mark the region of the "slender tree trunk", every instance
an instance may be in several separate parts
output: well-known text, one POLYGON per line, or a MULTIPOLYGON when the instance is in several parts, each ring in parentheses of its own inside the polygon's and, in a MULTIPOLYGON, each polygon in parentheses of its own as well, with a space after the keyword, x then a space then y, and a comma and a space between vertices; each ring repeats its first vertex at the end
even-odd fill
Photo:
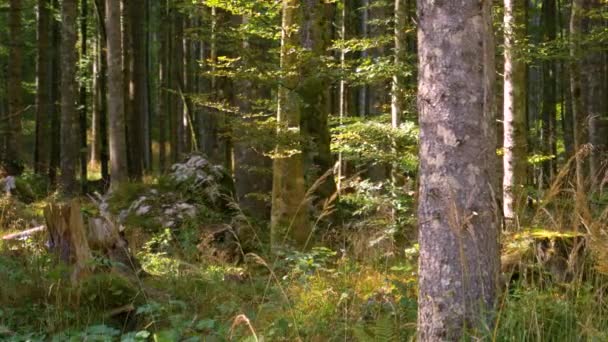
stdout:
POLYGON ((173 34, 171 43, 172 45, 169 65, 171 66, 171 89, 173 92, 171 95, 172 106, 171 107, 170 137, 171 145, 171 161, 174 163, 179 161, 183 152, 183 135, 184 131, 183 122, 183 104, 180 95, 182 91, 183 79, 183 17, 176 9, 172 9, 173 34))
MULTIPOLYGON (((585 111, 589 119, 589 142, 592 146, 589 161, 591 184, 594 189, 598 188, 605 177, 606 171, 605 167, 608 138, 608 114, 606 110, 606 106, 608 99, 608 95, 605 90, 604 53, 596 46, 588 46, 583 54, 581 62, 581 95, 586 99, 582 102, 587 106, 585 111)), ((603 14, 607 13, 605 1, 597 0, 587 0, 584 4, 584 9, 582 21, 583 30, 582 35, 591 35, 594 30, 601 28, 602 23, 601 19, 591 18, 589 14, 597 13, 603 9, 603 14)))
POLYGON ((144 149, 144 131, 145 119, 149 114, 145 112, 147 100, 146 98, 147 92, 146 76, 147 70, 145 61, 146 57, 145 44, 145 26, 144 15, 147 5, 145 0, 132 1, 128 6, 130 29, 131 56, 132 60, 132 69, 129 94, 130 93, 132 97, 132 111, 129 117, 129 128, 128 143, 130 151, 130 176, 132 180, 139 181, 143 175, 144 158, 145 154, 144 149))
POLYGON ((419 77, 418 102, 420 117, 420 194, 418 212, 420 250, 419 265, 418 341, 457 341, 465 338, 463 333, 480 333, 491 327, 496 298, 499 266, 498 223, 494 194, 498 182, 495 178, 496 146, 494 105, 494 78, 495 70, 490 1, 458 0, 442 2, 418 0, 418 21, 419 77))
MULTIPOLYGON (((360 32, 359 36, 363 39, 368 38, 369 34, 368 24, 369 18, 369 0, 361 0, 360 17, 360 32)), ((360 86, 358 94, 358 114, 361 118, 365 116, 369 113, 368 94, 368 86, 364 84, 360 86)), ((360 57, 364 59, 368 57, 368 50, 363 50, 360 57)))
POLYGON ((110 168, 111 177, 110 190, 114 190, 121 184, 127 181, 128 176, 124 108, 125 95, 123 83, 122 56, 121 36, 120 13, 120 3, 115 0, 106 0, 105 6, 106 14, 107 55, 108 69, 108 104, 110 168))
POLYGON ((581 49, 580 42, 582 31, 583 12, 585 0, 574 0, 572 4, 570 23, 570 79, 572 106, 574 121, 574 146, 576 158, 576 173, 577 213, 580 215, 583 208, 580 207, 580 198, 584 197, 586 192, 585 185, 584 155, 581 152, 581 148, 586 144, 587 128, 586 130, 587 115, 586 108, 582 94, 581 66, 580 63, 581 49))
MULTIPOLYGON (((53 19, 52 22, 52 69, 51 76, 52 80, 51 95, 52 114, 51 119, 50 143, 51 149, 49 168, 49 180, 52 185, 57 185, 57 172, 59 168, 60 160, 60 133, 61 93, 61 67, 60 58, 61 36, 61 25, 60 21, 53 19)), ((52 6, 54 11, 59 12, 60 10, 59 0, 52 0, 52 6)))
POLYGON ((406 59, 407 47, 407 37, 406 33, 407 25, 407 0, 394 0, 394 16, 395 20, 394 27, 394 39, 395 45, 394 58, 395 64, 399 71, 393 75, 391 95, 391 123, 393 128, 397 128, 400 124, 400 120, 403 110, 403 105, 405 98, 405 78, 402 69, 406 59))
POLYGON ((296 48, 299 44, 298 33, 293 27, 296 22, 299 2, 295 0, 282 0, 282 9, 281 64, 282 78, 279 93, 277 117, 278 135, 292 134, 293 146, 287 146, 282 143, 277 145, 275 158, 273 164, 273 182, 271 220, 271 246, 278 249, 284 242, 292 240, 298 245, 304 245, 311 231, 308 219, 307 206, 305 202, 305 185, 303 165, 303 158, 299 141, 300 137, 300 110, 297 96, 294 91, 298 82, 297 76, 292 75, 297 62, 296 48))
POLYGON ((8 99, 8 128, 7 132, 5 158, 3 163, 9 174, 16 175, 21 173, 23 167, 21 159, 22 139, 22 127, 21 120, 24 112, 22 79, 23 75, 23 52, 22 29, 22 0, 10 0, 9 5, 9 9, 8 26, 9 30, 8 73, 8 87, 7 91, 8 99))
POLYGON ((61 70, 61 160, 60 164, 61 168, 60 187, 61 191, 65 194, 73 194, 77 193, 76 168, 78 163, 79 145, 78 113, 76 107, 77 84, 76 75, 77 52, 76 48, 77 36, 77 27, 78 5, 77 0, 63 0, 61 14, 62 19, 61 70))
POLYGON ((98 40, 98 53, 97 59, 99 67, 98 82, 99 119, 98 120, 99 126, 98 130, 99 134, 99 155, 101 166, 101 176, 105 184, 108 184, 110 180, 109 175, 109 159, 108 114, 107 110, 108 106, 107 97, 107 76, 108 72, 107 63, 108 58, 107 53, 107 37, 105 27, 105 0, 95 0, 98 24, 98 29, 99 33, 98 40))
POLYGON ((527 161, 526 118, 525 64, 521 60, 517 52, 517 41, 523 38, 524 18, 523 10, 526 5, 526 0, 505 0, 504 26, 505 30, 503 109, 503 193, 503 215, 511 224, 516 217, 517 196, 526 180, 527 161))
MULTIPOLYGON (((88 173, 87 166, 88 165, 87 158, 88 154, 87 145, 87 90, 85 82, 81 81, 79 92, 80 97, 79 102, 79 107, 80 149, 80 166, 81 188, 82 194, 87 192, 88 173)), ((81 58, 82 59, 86 58, 87 50, 87 28, 88 6, 87 0, 81 0, 81 13, 80 22, 81 44, 80 48, 81 58)))
MULTIPOLYGON (((544 60, 542 66, 543 73, 542 82, 543 86, 542 121, 542 138, 543 154, 546 156, 554 156, 542 163, 542 174, 540 187, 545 187, 551 184, 556 172, 556 164, 555 160, 556 152, 556 75, 555 60, 544 60)), ((548 44, 556 40, 556 0, 543 0, 543 14, 544 24, 543 41, 548 44)))
MULTIPOLYGON (((170 33, 164 31, 159 33, 160 37, 159 66, 158 74, 159 72, 158 80, 159 84, 158 99, 159 108, 158 112, 159 134, 159 168, 161 173, 165 171, 167 166, 166 157, 166 141, 167 143, 166 135, 167 129, 166 125, 167 117, 167 113, 169 106, 169 96, 167 90, 169 86, 168 81, 168 66, 169 64, 168 57, 170 33)), ((168 18, 168 10, 166 0, 162 0, 160 3, 160 15, 161 21, 166 22, 168 18)))
POLYGON ((50 123, 50 118, 52 114, 51 97, 50 99, 51 84, 52 60, 50 54, 50 45, 49 43, 51 30, 50 19, 50 0, 38 0, 37 43, 37 59, 36 116, 36 125, 34 167, 35 174, 46 175, 49 167, 50 149, 49 143, 50 123))

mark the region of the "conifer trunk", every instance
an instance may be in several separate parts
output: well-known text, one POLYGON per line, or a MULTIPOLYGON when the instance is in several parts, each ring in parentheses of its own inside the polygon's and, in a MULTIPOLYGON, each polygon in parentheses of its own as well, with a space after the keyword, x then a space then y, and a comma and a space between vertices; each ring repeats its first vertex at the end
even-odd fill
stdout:
POLYGON ((420 249, 419 272, 418 341, 456 341, 464 339, 464 333, 482 333, 491 324, 496 300, 499 265, 498 224, 494 195, 497 183, 495 176, 496 143, 494 102, 494 47, 492 34, 491 1, 455 0, 442 2, 418 0, 418 24, 419 77, 418 102, 420 117, 420 179, 418 216, 420 249))

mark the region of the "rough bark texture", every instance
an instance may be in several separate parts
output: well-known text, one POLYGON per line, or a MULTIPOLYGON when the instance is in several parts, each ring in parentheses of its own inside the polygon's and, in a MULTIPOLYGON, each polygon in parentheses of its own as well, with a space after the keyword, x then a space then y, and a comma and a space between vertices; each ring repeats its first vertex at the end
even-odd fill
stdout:
POLYGON ((498 221, 494 195, 498 182, 491 176, 495 174, 496 149, 494 106, 494 50, 489 1, 463 0, 441 1, 418 0, 418 22, 419 80, 418 103, 420 115, 420 192, 418 214, 420 251, 419 278, 418 340, 423 341, 454 341, 463 338, 465 331, 473 331, 491 323, 496 296, 499 265, 498 221))
POLYGON ((23 104, 23 99, 22 76, 23 72, 22 23, 22 0, 10 0, 8 21, 9 35, 8 60, 8 83, 7 87, 8 103, 8 128, 6 134, 5 156, 3 163, 6 170, 13 175, 19 174, 22 170, 21 160, 22 128, 21 119, 24 111, 23 104))
MULTIPOLYGON (((302 154, 297 142, 290 147, 279 143, 276 150, 277 154, 273 163, 273 182, 271 220, 271 244, 274 249, 281 246, 285 238, 288 242, 292 238, 296 244, 304 244, 310 232, 305 201, 305 185, 302 154)), ((293 74, 297 59, 295 48, 299 43, 297 30, 294 30, 295 19, 297 18, 298 0, 283 0, 281 59, 281 68, 283 76, 279 91, 279 101, 277 114, 278 134, 291 134, 295 140, 300 138, 300 112, 298 96, 293 90, 297 85, 297 76, 293 74)))
POLYGON ((526 158, 527 149, 526 122, 525 65, 519 58, 516 43, 517 39, 523 36, 525 0, 505 0, 504 4, 505 8, 504 18, 505 36, 504 67, 503 102, 503 213, 505 218, 511 222, 515 219, 517 196, 526 180, 527 163, 526 158))
POLYGON ((78 161, 79 142, 78 115, 76 108, 77 91, 76 74, 77 50, 76 51, 78 5, 77 0, 63 0, 62 5, 62 32, 61 55, 61 158, 60 164, 61 168, 60 185, 61 191, 66 194, 75 194, 78 190, 78 185, 76 179, 76 169, 78 161))
POLYGON ((110 189, 112 190, 122 183, 126 182, 127 178, 127 158, 125 128, 123 75, 122 70, 122 54, 121 39, 120 10, 120 2, 113 0, 106 0, 105 6, 106 12, 107 55, 108 63, 108 96, 109 142, 111 182, 110 189))
POLYGON ((48 141, 48 137, 50 130, 50 118, 52 111, 50 100, 51 80, 50 75, 52 65, 49 50, 49 42, 51 29, 50 22, 50 0, 38 0, 37 43, 37 60, 36 64, 37 68, 36 93, 36 125, 34 166, 34 170, 37 174, 46 175, 48 171, 50 152, 50 147, 48 141))

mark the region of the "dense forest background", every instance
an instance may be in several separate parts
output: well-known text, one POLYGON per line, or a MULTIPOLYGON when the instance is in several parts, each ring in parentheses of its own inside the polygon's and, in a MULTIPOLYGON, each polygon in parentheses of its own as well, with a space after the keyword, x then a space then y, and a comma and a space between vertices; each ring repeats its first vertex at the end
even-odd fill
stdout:
POLYGON ((15 340, 244 340, 412 340, 433 340, 469 337, 497 340, 552 340, 605 339, 608 323, 605 293, 608 252, 606 198, 608 139, 608 3, 604 0, 415 1, 411 0, 200 0, 1 0, 0 5, 0 183, 5 194, 0 203, 0 303, 0 339, 15 340))

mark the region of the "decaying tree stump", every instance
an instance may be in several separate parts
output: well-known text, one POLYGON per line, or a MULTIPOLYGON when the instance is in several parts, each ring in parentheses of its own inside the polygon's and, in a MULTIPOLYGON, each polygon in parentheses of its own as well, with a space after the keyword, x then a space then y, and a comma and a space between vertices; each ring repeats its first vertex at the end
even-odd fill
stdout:
POLYGON ((71 276, 72 282, 78 282, 90 269, 89 265, 94 253, 111 261, 112 270, 130 278, 139 272, 141 268, 138 262, 130 253, 127 242, 120 233, 118 227, 113 220, 102 212, 100 217, 92 217, 88 219, 88 225, 85 225, 80 209, 80 204, 78 200, 72 200, 71 202, 62 204, 52 203, 45 208, 44 213, 49 239, 49 250, 58 256, 59 260, 69 265, 74 265, 75 269, 71 276))
POLYGON ((44 210, 44 216, 46 221, 49 240, 49 250, 58 256, 61 261, 69 265, 73 264, 75 267, 71 277, 72 282, 77 282, 85 276, 89 271, 89 265, 92 258, 92 254, 89 245, 82 215, 80 211, 81 207, 78 200, 73 200, 68 203, 50 203, 44 210))

